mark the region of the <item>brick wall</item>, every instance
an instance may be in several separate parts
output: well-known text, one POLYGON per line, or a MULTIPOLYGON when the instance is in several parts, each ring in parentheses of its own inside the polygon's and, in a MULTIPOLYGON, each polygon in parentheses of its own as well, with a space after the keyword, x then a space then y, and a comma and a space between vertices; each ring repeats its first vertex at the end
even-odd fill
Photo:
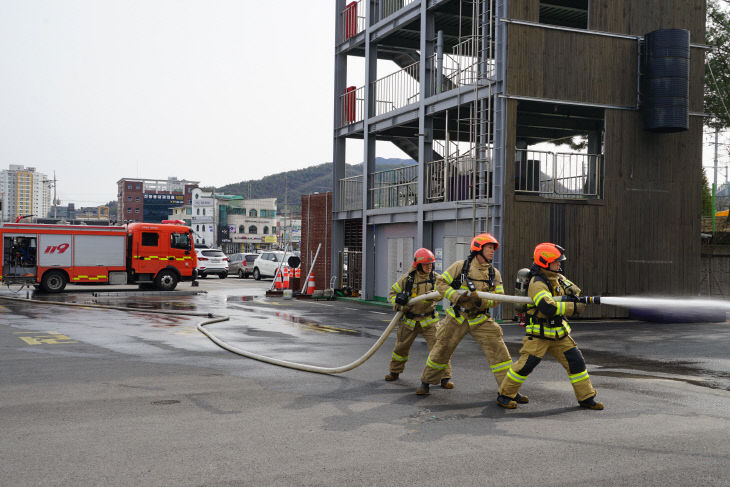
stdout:
POLYGON ((318 290, 329 288, 330 284, 330 277, 335 272, 331 258, 332 197, 332 192, 303 195, 301 200, 302 236, 301 250, 302 266, 302 279, 304 279, 311 266, 311 262, 317 250, 318 244, 322 244, 314 267, 315 285, 318 290))

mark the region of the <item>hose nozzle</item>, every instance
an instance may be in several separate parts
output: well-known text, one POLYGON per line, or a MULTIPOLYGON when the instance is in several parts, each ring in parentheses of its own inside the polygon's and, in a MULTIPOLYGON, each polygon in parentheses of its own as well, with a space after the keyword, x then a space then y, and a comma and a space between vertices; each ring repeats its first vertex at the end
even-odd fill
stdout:
POLYGON ((600 304, 600 296, 578 296, 577 298, 577 302, 585 304, 600 304))

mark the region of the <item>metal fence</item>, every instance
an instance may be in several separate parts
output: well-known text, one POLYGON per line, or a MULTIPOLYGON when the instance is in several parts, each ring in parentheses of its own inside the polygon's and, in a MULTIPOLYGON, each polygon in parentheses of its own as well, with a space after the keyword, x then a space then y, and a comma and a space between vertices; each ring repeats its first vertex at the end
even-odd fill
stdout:
POLYGON ((369 208, 405 207, 417 204, 417 187, 418 165, 411 165, 388 170, 374 172, 369 175, 370 182, 369 187, 370 198, 369 201, 369 208))
POLYGON ((599 154, 565 153, 559 153, 521 149, 517 149, 515 167, 515 192, 526 194, 537 194, 548 197, 565 198, 601 198, 601 175, 603 156, 599 154))
POLYGON ((343 251, 339 252, 339 275, 338 277, 340 289, 349 286, 353 291, 358 291, 362 289, 362 250, 354 250, 346 249, 343 251))
POLYGON ((415 62, 401 70, 379 79, 374 82, 375 104, 375 115, 380 115, 405 106, 418 102, 420 94, 420 84, 418 80, 419 62, 415 62))
POLYGON ((366 5, 364 0, 355 0, 347 3, 345 7, 340 13, 339 18, 342 36, 338 41, 343 42, 352 37, 365 30, 366 22, 365 11, 366 5))
MULTIPOLYGON (((425 169, 426 179, 425 190, 427 203, 469 200, 482 197, 488 193, 484 190, 480 191, 480 172, 473 156, 469 154, 460 156, 428 162, 425 169)), ((486 185, 489 184, 488 178, 486 174, 482 182, 486 185)))
POLYGON ((396 12, 406 6, 416 1, 417 0, 380 0, 379 5, 379 19, 383 19, 396 12))
POLYGON ((356 176, 340 179, 339 207, 339 211, 357 210, 362 209, 363 203, 362 189, 363 183, 363 176, 356 176))

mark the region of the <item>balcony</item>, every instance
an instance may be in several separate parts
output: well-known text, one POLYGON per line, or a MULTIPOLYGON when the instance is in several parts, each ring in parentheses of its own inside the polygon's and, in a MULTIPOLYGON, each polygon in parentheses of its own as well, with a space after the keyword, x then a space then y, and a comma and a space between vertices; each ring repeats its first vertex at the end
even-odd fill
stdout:
MULTIPOLYGON (((476 159, 470 154, 465 154, 433 161, 426 164, 426 181, 425 190, 427 203, 435 203, 468 200, 482 198, 487 193, 483 188, 480 192, 480 173, 476 159)), ((486 173, 482 183, 487 187, 488 181, 486 173)))
POLYGON ((338 207, 339 211, 344 211, 361 210, 363 201, 362 191, 363 185, 363 176, 355 176, 346 178, 340 180, 339 203, 338 207))
POLYGON ((549 198, 572 199, 596 199, 601 198, 601 175, 603 160, 603 154, 560 153, 522 149, 517 149, 515 167, 515 194, 531 194, 549 198))
POLYGON ((374 172, 369 175, 369 209, 412 206, 417 204, 417 198, 418 190, 417 185, 418 169, 418 165, 411 165, 387 170, 374 172))
POLYGON ((365 30, 366 24, 366 9, 365 11, 366 5, 364 0, 355 0, 347 3, 344 9, 340 12, 339 18, 341 37, 339 40, 340 43, 345 41, 355 36, 365 30))

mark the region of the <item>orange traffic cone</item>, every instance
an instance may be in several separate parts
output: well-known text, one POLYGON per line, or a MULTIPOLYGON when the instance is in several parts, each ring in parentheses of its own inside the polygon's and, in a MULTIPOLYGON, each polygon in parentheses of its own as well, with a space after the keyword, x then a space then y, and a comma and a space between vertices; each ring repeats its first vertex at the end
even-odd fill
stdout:
POLYGON ((274 285, 275 289, 280 290, 282 289, 282 284, 283 284, 281 272, 280 270, 275 277, 274 281, 274 285))
POLYGON ((283 289, 289 289, 290 287, 290 271, 288 267, 286 267, 282 269, 283 275, 283 289))
POLYGON ((313 274, 310 274, 308 281, 306 295, 310 295, 314 294, 315 288, 315 279, 313 274))

